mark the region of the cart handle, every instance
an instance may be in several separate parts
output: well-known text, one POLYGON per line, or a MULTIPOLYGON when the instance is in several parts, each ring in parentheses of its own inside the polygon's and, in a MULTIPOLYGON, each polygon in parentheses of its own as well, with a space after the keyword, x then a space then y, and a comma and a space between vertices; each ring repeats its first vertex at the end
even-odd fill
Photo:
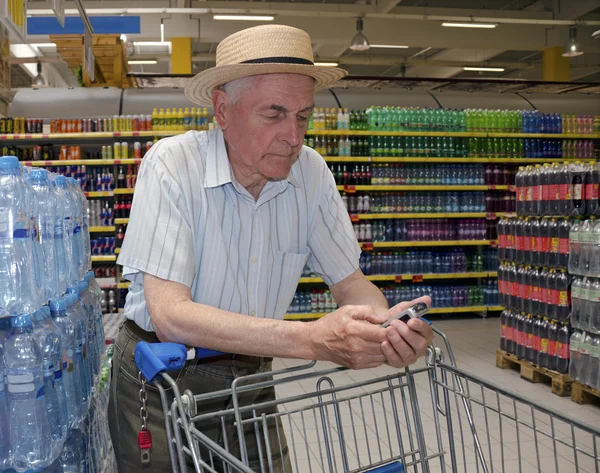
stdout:
POLYGON ((225 354, 218 351, 200 348, 189 348, 182 344, 169 342, 161 343, 150 343, 142 341, 136 344, 134 353, 136 365, 148 382, 152 382, 158 375, 164 372, 180 370, 188 360, 210 358, 225 354))

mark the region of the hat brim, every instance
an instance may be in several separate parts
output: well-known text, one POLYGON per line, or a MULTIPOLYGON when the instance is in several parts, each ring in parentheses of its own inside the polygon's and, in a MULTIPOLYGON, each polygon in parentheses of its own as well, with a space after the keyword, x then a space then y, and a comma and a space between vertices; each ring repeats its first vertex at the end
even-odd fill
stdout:
POLYGON ((211 68, 199 73, 188 81, 185 88, 185 94, 188 99, 197 104, 208 107, 212 105, 212 94, 214 89, 233 80, 257 75, 283 73, 298 74, 309 76, 315 80, 315 91, 329 87, 348 74, 345 70, 335 67, 274 63, 268 64, 239 64, 219 66, 211 68))

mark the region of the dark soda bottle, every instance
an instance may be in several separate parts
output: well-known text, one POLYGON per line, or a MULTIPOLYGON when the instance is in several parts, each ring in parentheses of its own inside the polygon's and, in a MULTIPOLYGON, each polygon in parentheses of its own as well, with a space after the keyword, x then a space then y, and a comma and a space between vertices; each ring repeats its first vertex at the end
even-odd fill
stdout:
POLYGON ((558 189, 560 170, 558 164, 554 164, 549 167, 548 174, 548 180, 549 184, 548 193, 548 211, 546 215, 553 216, 559 215, 560 205, 559 191, 558 189))
POLYGON ((531 238, 531 253, 530 264, 536 266, 540 266, 543 264, 542 259, 542 254, 541 249, 542 241, 540 233, 540 219, 534 218, 531 222, 530 228, 531 238))
POLYGON ((517 270, 516 265, 512 264, 509 267, 507 272, 510 292, 509 293, 509 305, 511 308, 518 309, 518 293, 517 274, 517 270))
POLYGON ((557 347, 558 333, 559 327, 554 321, 550 321, 550 324, 548 328, 548 352, 547 369, 551 370, 556 371, 557 361, 557 347))
POLYGON ((518 295, 517 300, 517 309, 520 311, 526 312, 525 307, 525 299, 526 295, 525 294, 527 282, 526 279, 526 269, 524 266, 520 266, 517 270, 517 291, 518 295))
POLYGON ((525 167, 519 167, 516 176, 515 180, 516 192, 516 211, 517 215, 524 215, 524 207, 526 190, 524 180, 525 167))
POLYGON ((571 191, 572 188, 571 183, 571 179, 567 163, 558 167, 558 174, 557 178, 558 188, 558 210, 557 215, 562 216, 569 216, 571 213, 572 200, 571 191))
POLYGON ((538 359, 534 351, 534 321, 530 313, 526 316, 524 324, 525 342, 525 354, 524 358, 529 362, 533 362, 538 359))
POLYGON ((530 312, 535 315, 541 315, 540 308, 540 274, 538 268, 531 268, 530 273, 531 295, 530 312))
POLYGON ((532 283, 533 273, 532 269, 529 265, 525 270, 524 275, 524 291, 523 289, 524 297, 524 311, 528 313, 532 313, 532 297, 533 287, 532 283))
POLYGON ((585 214, 586 206, 584 190, 585 192, 585 166, 578 162, 568 164, 570 184, 570 192, 569 213, 564 215, 581 216, 585 214))
POLYGON ((527 166, 524 171, 523 176, 523 183, 525 187, 525 201, 523 207, 523 215, 529 216, 533 214, 533 189, 534 185, 533 174, 531 166, 527 166))
POLYGON ((507 324, 506 351, 512 354, 516 354, 516 313, 509 309, 507 311, 507 324))
POLYGON ((532 190, 531 211, 530 215, 534 216, 543 215, 541 212, 541 199, 542 195, 541 180, 541 165, 536 165, 535 168, 532 168, 530 181, 532 190))
MULTIPOLYGON (((508 306, 505 299, 505 263, 502 261, 500 261, 497 274, 499 297, 499 304, 505 307, 509 307, 508 306)), ((435 264, 435 259, 434 262, 435 264)))
POLYGON ((524 219, 520 217, 521 218, 516 219, 514 223, 515 245, 515 256, 514 261, 518 263, 524 263, 524 248, 525 244, 524 227, 524 219))
POLYGON ((560 241, 559 234, 559 224, 556 218, 552 218, 548 226, 548 235, 550 239, 550 246, 549 251, 547 257, 548 266, 554 268, 558 268, 559 254, 559 245, 560 241))
POLYGON ((508 219, 506 227, 506 261, 515 261, 515 225, 516 219, 512 218, 508 219))
POLYGON ((549 274, 547 280, 547 288, 548 297, 547 301, 548 307, 548 311, 547 316, 552 320, 557 320, 557 316, 558 300, 559 296, 557 286, 557 274, 554 269, 550 269, 549 274))
POLYGON ((560 270, 556 275, 555 283, 556 285, 556 319, 560 322, 566 321, 570 313, 571 296, 570 291, 570 279, 565 270, 560 270))
POLYGON ((506 254, 507 238, 506 234, 507 228, 507 219, 501 218, 498 222, 497 226, 498 240, 498 257, 500 261, 506 261, 506 254))
POLYGON ((508 319, 508 309, 505 309, 501 314, 500 319, 501 323, 500 340, 500 349, 507 352, 507 341, 508 323, 507 325, 508 319))
POLYGON ((548 368, 548 360, 549 338, 549 323, 547 318, 542 318, 544 319, 539 319, 539 346, 537 364, 544 368, 548 368))
POLYGON ((538 246, 540 253, 540 258, 538 262, 538 266, 548 266, 549 262, 548 260, 551 241, 549 235, 549 229, 550 219, 546 218, 542 218, 539 223, 539 232, 540 242, 538 246))
POLYGON ((550 202, 550 167, 546 162, 540 171, 541 197, 540 200, 540 211, 539 215, 553 215, 550 202))
POLYGON ((540 317, 536 317, 532 316, 533 322, 533 352, 534 359, 530 361, 535 364, 538 364, 539 360, 539 356, 541 345, 541 339, 542 335, 541 330, 542 320, 540 317))
POLYGON ((539 275, 540 299, 540 307, 539 314, 543 316, 548 316, 548 284, 549 272, 547 268, 541 268, 539 275))
POLYGON ((523 232, 524 236, 523 245, 523 264, 532 264, 533 262, 532 233, 532 218, 526 218, 523 224, 523 232))
POLYGON ((563 322, 559 330, 557 335, 556 354, 556 371, 564 374, 568 373, 569 369, 570 351, 570 335, 569 326, 567 322, 563 322))
POLYGON ((600 209, 598 200, 599 198, 600 174, 600 169, 596 163, 590 162, 586 170, 585 179, 585 215, 600 215, 600 209))
POLYGON ((569 236, 571 224, 568 218, 560 220, 558 227, 559 247, 559 252, 557 256, 557 267, 564 269, 568 268, 569 250, 569 236))
POLYGON ((526 359, 526 341, 525 324, 526 318, 524 314, 520 313, 517 317, 517 321, 516 325, 517 329, 517 344, 516 355, 521 359, 526 359))

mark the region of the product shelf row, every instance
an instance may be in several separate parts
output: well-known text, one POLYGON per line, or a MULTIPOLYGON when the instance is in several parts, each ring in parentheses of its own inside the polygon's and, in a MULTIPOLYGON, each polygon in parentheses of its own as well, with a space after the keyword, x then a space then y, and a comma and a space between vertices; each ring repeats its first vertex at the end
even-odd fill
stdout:
MULTIPOLYGON (((441 314, 462 313, 496 311, 501 311, 505 308, 501 306, 466 306, 468 307, 431 308, 428 312, 428 314, 441 314)), ((305 320, 316 319, 324 317, 328 313, 295 313, 293 314, 286 314, 285 320, 305 320)))

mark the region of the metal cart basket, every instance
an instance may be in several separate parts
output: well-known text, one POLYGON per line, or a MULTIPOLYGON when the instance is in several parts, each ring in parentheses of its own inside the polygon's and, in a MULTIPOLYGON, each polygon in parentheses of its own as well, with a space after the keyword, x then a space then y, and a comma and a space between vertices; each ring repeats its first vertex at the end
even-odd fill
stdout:
POLYGON ((375 379, 368 378, 366 373, 338 368, 316 370, 314 362, 301 366, 237 378, 228 390, 198 396, 188 391, 182 393, 167 372, 181 367, 190 356, 208 357, 217 353, 199 349, 192 353, 181 345, 138 343, 135 355, 141 378, 153 383, 158 388, 162 402, 173 472, 270 473, 280 471, 292 473, 342 472, 397 473, 459 473, 530 473, 600 473, 600 429, 574 420, 501 387, 469 374, 457 367, 449 341, 443 333, 434 329, 445 350, 430 347, 424 366, 406 369, 375 379), (271 386, 276 388, 277 398, 257 404, 243 405, 245 393, 271 386), (197 406, 221 395, 231 399, 227 409, 197 415, 197 406), (220 438, 208 438, 199 427, 208 420, 220 423, 220 438), (258 460, 251 468, 248 456, 248 444, 258 451, 258 460), (168 399, 161 378, 172 390, 172 399, 168 399), (276 461, 288 454, 289 461, 278 467, 276 461))

